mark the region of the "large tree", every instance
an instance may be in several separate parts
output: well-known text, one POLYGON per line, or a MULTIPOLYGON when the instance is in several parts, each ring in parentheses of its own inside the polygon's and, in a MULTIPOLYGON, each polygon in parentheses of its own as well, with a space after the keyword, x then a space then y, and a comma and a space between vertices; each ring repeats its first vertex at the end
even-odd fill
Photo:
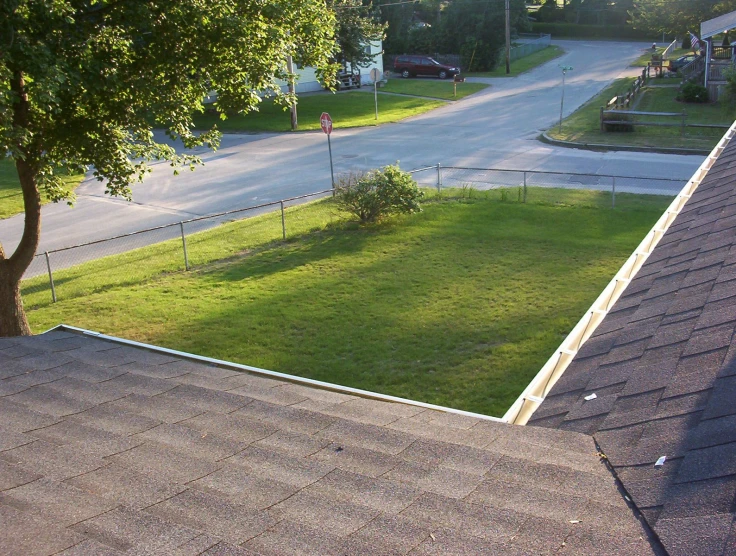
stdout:
POLYGON ((194 157, 177 155, 171 146, 154 141, 152 126, 164 127, 171 138, 180 139, 187 148, 203 145, 217 147, 217 131, 193 132, 192 114, 203 109, 203 100, 209 91, 216 91, 219 111, 246 111, 255 107, 263 93, 281 95, 275 79, 286 78, 284 61, 291 54, 302 63, 326 69, 334 47, 334 15, 322 0, 0 0, 0 157, 12 157, 16 166, 24 198, 25 226, 20 243, 11 255, 0 246, 0 336, 31 334, 22 305, 19 283, 35 254, 41 233, 41 193, 56 201, 72 199, 59 177, 62 172, 81 172, 91 168, 95 177, 105 181, 107 194, 131 198, 131 183, 141 180, 148 170, 146 161, 166 159, 176 168, 200 162, 194 157))
POLYGON ((381 21, 378 13, 369 2, 365 3, 361 0, 328 0, 328 5, 333 9, 337 19, 335 60, 341 64, 348 64, 360 66, 366 66, 373 61, 373 55, 365 48, 370 41, 383 40, 386 27, 381 21))
POLYGON ((675 34, 682 39, 689 31, 699 35, 700 23, 726 13, 736 10, 736 0, 673 0, 669 1, 657 0, 636 0, 631 13, 635 28, 653 32, 657 34, 664 33, 675 34))

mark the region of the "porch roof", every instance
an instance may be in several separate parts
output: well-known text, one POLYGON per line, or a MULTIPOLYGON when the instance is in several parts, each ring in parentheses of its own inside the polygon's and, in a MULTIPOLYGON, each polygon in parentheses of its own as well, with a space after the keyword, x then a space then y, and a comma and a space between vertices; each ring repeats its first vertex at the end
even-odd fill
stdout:
POLYGON ((701 22, 700 29, 700 38, 704 40, 716 35, 727 31, 736 27, 736 11, 731 12, 703 22, 701 22))

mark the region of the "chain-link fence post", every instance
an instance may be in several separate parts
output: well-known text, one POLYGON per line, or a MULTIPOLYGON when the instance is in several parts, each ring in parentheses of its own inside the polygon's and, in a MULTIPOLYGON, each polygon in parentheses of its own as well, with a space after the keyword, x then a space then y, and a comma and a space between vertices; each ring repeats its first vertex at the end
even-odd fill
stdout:
POLYGON ((57 301, 57 296, 56 298, 55 288, 52 271, 50 263, 49 252, 44 252, 45 256, 50 285, 52 296, 52 300, 55 304, 57 301))
POLYGON ((286 234, 285 219, 284 202, 280 201, 281 218, 282 228, 282 234, 283 240, 286 240, 286 234))
POLYGON ((438 193, 441 193, 442 182, 441 175, 441 165, 439 162, 437 165, 437 187, 438 193))
POLYGON ((527 203, 527 173, 525 170, 523 173, 523 203, 527 203))
POLYGON ((615 209, 615 204, 616 186, 616 178, 612 176, 612 209, 615 209))
POLYGON ((189 269, 187 246, 184 228, 184 223, 180 221, 180 226, 184 258, 185 266, 185 270, 188 271, 189 269))

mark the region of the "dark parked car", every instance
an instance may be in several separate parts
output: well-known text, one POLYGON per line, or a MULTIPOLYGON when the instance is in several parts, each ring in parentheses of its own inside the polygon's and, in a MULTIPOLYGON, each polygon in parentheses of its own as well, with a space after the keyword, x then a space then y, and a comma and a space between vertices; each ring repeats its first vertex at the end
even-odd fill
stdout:
POLYGON ((670 61, 668 67, 669 71, 675 72, 681 69, 688 64, 695 60, 699 56, 695 55, 686 55, 670 61))
POLYGON ((394 58, 394 71, 398 73, 405 78, 412 76, 422 75, 429 76, 436 76, 442 79, 460 74, 460 68, 441 64, 432 58, 427 56, 413 55, 403 55, 394 58))

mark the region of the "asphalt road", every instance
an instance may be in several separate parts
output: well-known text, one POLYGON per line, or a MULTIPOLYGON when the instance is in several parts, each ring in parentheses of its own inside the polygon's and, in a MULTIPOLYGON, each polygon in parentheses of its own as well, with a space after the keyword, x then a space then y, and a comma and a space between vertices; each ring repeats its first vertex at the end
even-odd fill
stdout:
MULTIPOLYGON (((517 78, 486 79, 493 87, 463 100, 399 123, 372 128, 341 130, 337 120, 331 139, 336 173, 373 168, 398 161, 407 170, 436 164, 464 166, 671 178, 685 182, 700 164, 704 157, 627 152, 595 152, 551 146, 537 141, 538 134, 554 125, 559 118, 562 76, 559 64, 575 67, 566 77, 564 113, 568 115, 617 77, 636 74, 640 70, 627 67, 648 45, 642 43, 555 41, 567 54, 517 78)), ((77 190, 78 202, 73 210, 62 204, 44 207, 40 252, 46 251, 203 215, 285 198, 330 187, 330 175, 326 136, 320 132, 225 135, 218 152, 200 151, 206 166, 174 176, 168 164, 158 164, 144 183, 134 186, 134 203, 105 197, 103 185, 87 179, 77 190)), ((0 236, 7 253, 16 247, 22 228, 22 216, 0 221, 0 236)))

